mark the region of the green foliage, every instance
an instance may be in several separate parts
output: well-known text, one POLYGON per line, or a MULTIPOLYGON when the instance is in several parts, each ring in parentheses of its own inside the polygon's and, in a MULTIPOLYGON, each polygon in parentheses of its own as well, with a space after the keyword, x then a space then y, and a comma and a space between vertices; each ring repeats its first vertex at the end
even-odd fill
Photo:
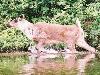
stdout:
MULTIPOLYGON (((93 22, 92 22, 89 20, 87 21, 91 23, 91 24, 86 26, 86 24, 84 28, 87 34, 87 37, 86 37, 89 44, 97 48, 98 47, 100 46, 100 16, 97 16, 93 22)), ((99 49, 98 48, 98 50, 99 50, 99 49)))
POLYGON ((99 18, 100 14, 100 3, 99 2, 97 3, 92 3, 88 5, 87 6, 86 11, 85 9, 86 17, 86 18, 90 17, 94 19, 94 18, 98 16, 99 18))
POLYGON ((0 0, 0 50, 5 50, 12 49, 16 50, 19 49, 23 49, 27 48, 29 44, 29 40, 21 33, 18 30, 10 28, 7 27, 8 20, 15 17, 18 17, 18 15, 23 14, 25 14, 26 18, 31 22, 35 23, 39 21, 43 21, 51 23, 67 24, 74 24, 77 17, 82 21, 82 26, 85 30, 87 34, 86 38, 88 42, 88 43, 97 48, 99 45, 100 47, 100 40, 99 42, 100 34, 100 4, 99 0, 66 0, 0 0), (90 24, 85 24, 88 22, 90 24))
POLYGON ((23 49, 28 47, 27 46, 29 45, 29 41, 24 35, 23 36, 21 32, 15 29, 8 28, 8 29, 2 31, 1 33, 0 40, 1 38, 0 43, 0 50, 3 51, 9 50, 10 51, 23 49))
POLYGON ((99 62, 96 58, 86 69, 86 75, 100 75, 100 65, 99 67, 100 64, 100 60, 99 62))

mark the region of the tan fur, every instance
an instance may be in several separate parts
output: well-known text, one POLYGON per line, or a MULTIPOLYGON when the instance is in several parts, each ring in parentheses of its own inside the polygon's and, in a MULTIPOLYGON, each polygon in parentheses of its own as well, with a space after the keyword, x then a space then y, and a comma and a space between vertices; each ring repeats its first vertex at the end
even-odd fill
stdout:
POLYGON ((64 42, 71 51, 76 51, 75 46, 76 45, 77 45, 86 49, 87 50, 92 51, 90 52, 95 52, 95 49, 87 44, 84 38, 84 32, 82 28, 81 29, 81 25, 78 19, 76 22, 76 24, 72 25, 66 25, 52 24, 43 22, 39 22, 35 24, 33 24, 24 19, 20 19, 22 20, 18 20, 18 22, 15 22, 14 20, 9 23, 10 26, 16 27, 20 29, 29 39, 37 41, 37 46, 36 44, 37 49, 42 50, 45 45, 50 43, 63 42, 64 42))
MULTIPOLYGON (((35 24, 33 24, 24 19, 20 18, 22 19, 18 18, 17 22, 14 20, 10 21, 9 24, 10 26, 15 27, 22 31, 30 40, 32 40, 36 41, 37 54, 39 54, 36 56, 40 56, 41 53, 39 52, 44 51, 44 46, 48 44, 63 42, 67 45, 67 48, 69 48, 70 52, 74 52, 76 51, 75 46, 76 45, 77 45, 89 51, 94 52, 95 52, 95 48, 92 47, 87 44, 84 38, 84 32, 82 28, 81 27, 80 21, 77 18, 76 23, 77 24, 71 25, 66 25, 52 24, 43 22, 39 22, 35 24)), ((83 72, 84 72, 85 67, 88 61, 89 61, 96 56, 94 55, 96 54, 88 54, 84 59, 80 60, 79 61, 77 65, 78 65, 79 74, 78 72, 78 74, 81 75, 80 73, 83 72)), ((65 60, 67 60, 66 64, 68 65, 67 67, 71 68, 72 66, 76 64, 76 60, 74 59, 76 59, 74 54, 71 54, 70 57, 66 58, 68 59, 65 58, 65 60)), ((67 56, 69 55, 67 54, 65 55, 67 56)))

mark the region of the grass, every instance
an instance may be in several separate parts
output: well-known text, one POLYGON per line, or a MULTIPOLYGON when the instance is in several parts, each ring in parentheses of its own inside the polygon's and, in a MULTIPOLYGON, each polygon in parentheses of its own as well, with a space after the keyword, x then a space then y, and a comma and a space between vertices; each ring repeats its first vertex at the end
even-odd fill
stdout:
MULTIPOLYGON (((37 75, 76 75, 77 73, 77 71, 75 70, 66 70, 65 68, 61 68, 57 70, 52 69, 48 69, 37 73, 39 74, 37 75)), ((55 66, 55 68, 56 68, 56 67, 55 66)))
POLYGON ((8 57, 0 57, 0 75, 18 75, 19 70, 20 70, 22 65, 26 63, 27 63, 28 59, 27 61, 27 57, 12 57, 14 58, 8 57))
MULTIPOLYGON (((28 63, 28 59, 27 56, 22 56, 24 57, 0 57, 0 75, 18 75, 18 73, 21 69, 21 66, 25 64, 26 63, 28 63)), ((60 69, 56 71, 56 70, 49 69, 45 70, 42 72, 41 71, 39 75, 76 75, 76 71, 74 70, 69 70, 71 71, 64 69, 66 68, 60 68, 60 69)), ((94 62, 89 62, 91 63, 87 66, 86 71, 86 75, 100 75, 100 61, 96 59, 94 60, 92 61, 94 62)))
POLYGON ((93 62, 90 62, 92 63, 88 65, 86 71, 86 75, 100 75, 100 58, 98 61, 98 59, 94 59, 96 60, 93 60, 93 62))

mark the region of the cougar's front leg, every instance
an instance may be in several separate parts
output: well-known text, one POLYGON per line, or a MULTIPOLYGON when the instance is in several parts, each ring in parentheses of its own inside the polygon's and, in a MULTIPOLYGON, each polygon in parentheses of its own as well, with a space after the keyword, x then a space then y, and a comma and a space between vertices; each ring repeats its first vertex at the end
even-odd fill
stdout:
POLYGON ((76 61, 76 54, 75 53, 76 51, 74 42, 70 41, 68 42, 67 40, 67 46, 69 51, 70 49, 70 54, 66 52, 66 55, 64 56, 70 56, 64 60, 67 60, 65 61, 66 63, 66 67, 69 69, 73 69, 71 68, 75 67, 76 61))

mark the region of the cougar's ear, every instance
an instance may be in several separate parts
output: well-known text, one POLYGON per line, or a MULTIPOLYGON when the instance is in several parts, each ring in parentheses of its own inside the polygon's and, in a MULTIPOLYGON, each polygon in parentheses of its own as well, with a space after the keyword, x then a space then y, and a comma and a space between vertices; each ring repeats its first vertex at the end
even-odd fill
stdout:
POLYGON ((25 15, 23 14, 22 13, 19 17, 19 18, 24 19, 25 19, 25 15))
POLYGON ((22 16, 21 14, 18 18, 17 17, 18 21, 23 21, 21 20, 25 19, 25 17, 23 13, 22 16))

